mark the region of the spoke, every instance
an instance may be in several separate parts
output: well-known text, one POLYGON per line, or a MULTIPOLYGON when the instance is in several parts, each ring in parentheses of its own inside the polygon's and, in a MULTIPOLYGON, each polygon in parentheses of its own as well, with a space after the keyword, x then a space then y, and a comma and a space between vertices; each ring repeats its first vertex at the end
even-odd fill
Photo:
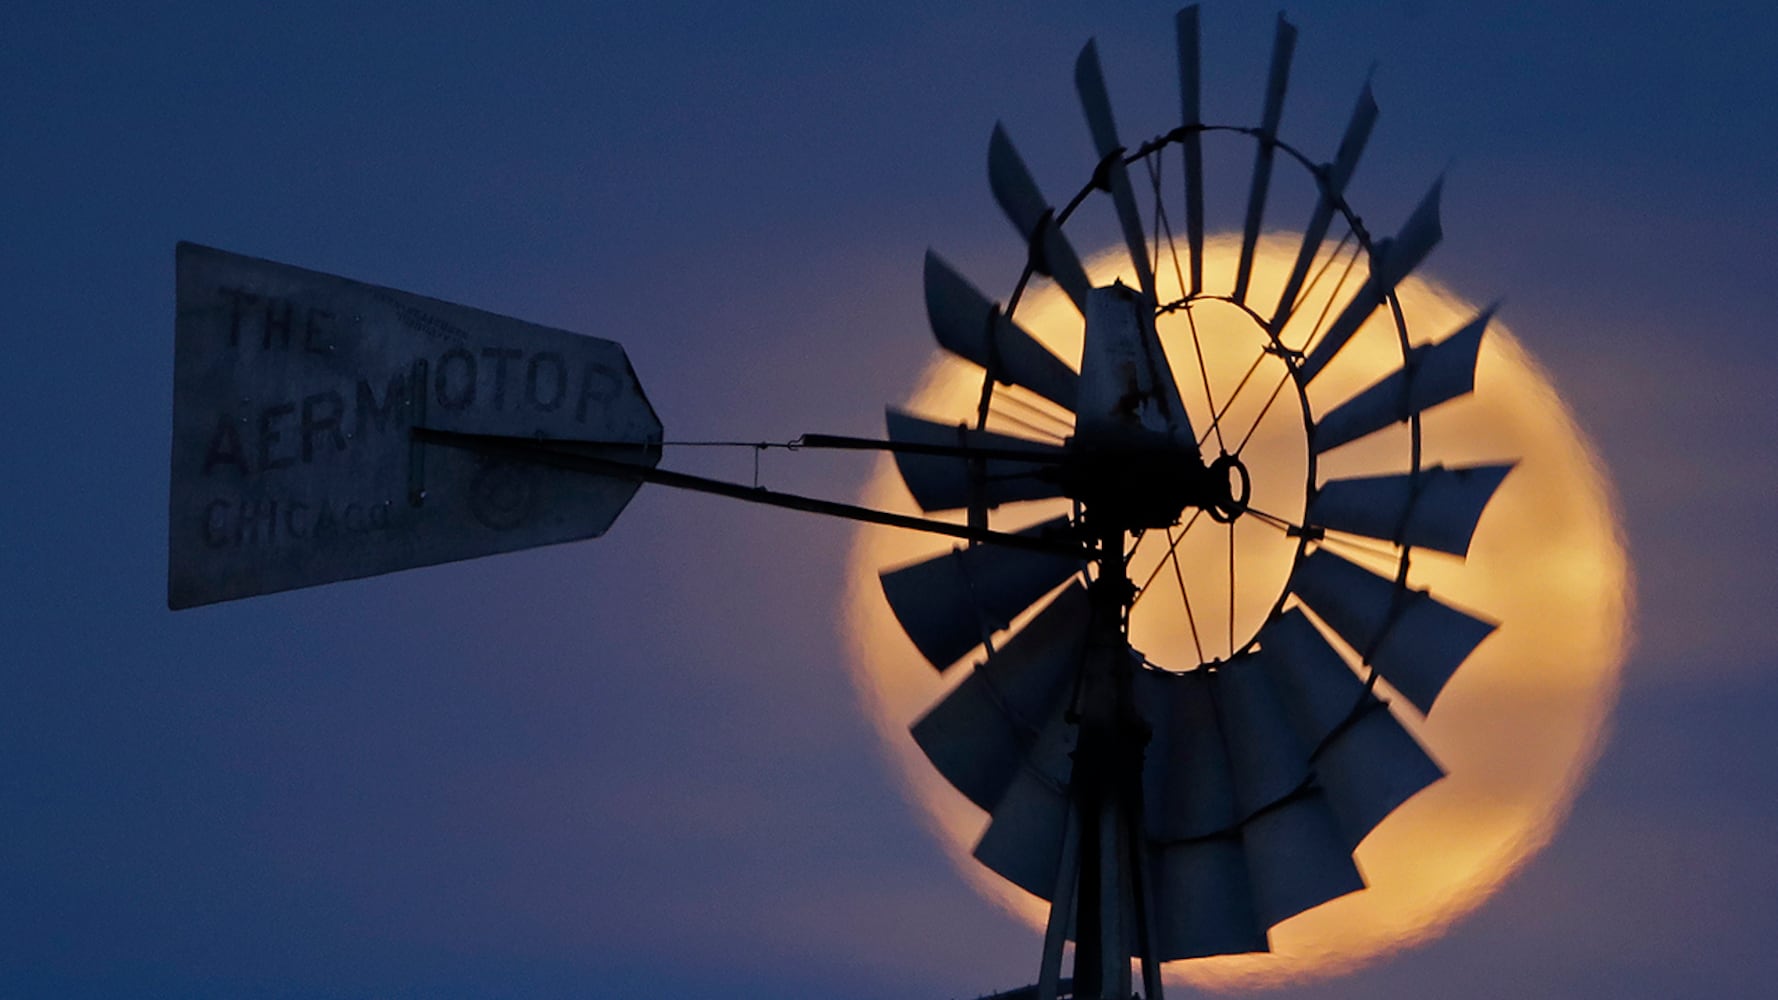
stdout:
MULTIPOLYGON (((1300 353, 1307 353, 1316 336, 1320 334, 1329 309, 1346 282, 1362 248, 1355 245, 1353 253, 1348 259, 1340 278, 1310 333, 1309 340, 1300 353)), ((1290 380, 1289 368, 1280 379, 1234 452, 1238 456, 1257 430, 1259 425, 1280 394, 1282 389, 1290 380)), ((1322 271, 1335 258, 1331 256, 1323 266, 1322 271)), ((1319 280, 1321 272, 1317 272, 1315 281, 1319 280)), ((1347 240, 1343 238, 1340 245, 1344 245, 1347 240)), ((1255 368, 1259 359, 1255 358, 1255 368)), ((1347 236, 1352 234, 1349 228, 1347 236)), ((1314 282, 1309 286, 1312 290, 1314 282)))
POLYGON ((1052 431, 1002 411, 991 413, 991 419, 1006 423, 1033 434, 1053 439, 1059 443, 1063 440, 1062 436, 1052 431))
POLYGON ((1150 270, 1158 275, 1160 262, 1160 246, 1163 210, 1160 189, 1161 167, 1160 160, 1165 147, 1161 150, 1157 150, 1152 157, 1145 158, 1143 162, 1149 174, 1153 190, 1154 212, 1153 231, 1150 270))
POLYGON ((1271 407, 1279 396, 1283 388, 1290 380, 1288 369, 1286 374, 1278 381, 1267 400, 1234 451, 1235 456, 1239 456, 1242 451, 1251 439, 1271 407))
MULTIPOLYGON (((1402 553, 1399 547, 1392 549, 1346 536, 1340 533, 1328 534, 1324 530, 1315 538, 1318 543, 1391 560, 1398 559, 1402 553)), ((1247 512, 1256 516, 1260 522, 1291 537, 1299 537, 1309 530, 1285 518, 1250 506, 1247 512)))
POLYGON ((1303 532, 1303 527, 1282 517, 1249 505, 1246 512, 1259 518, 1262 522, 1289 532, 1303 532))
MULTIPOLYGON (((1226 450, 1219 424, 1221 415, 1210 386, 1205 359, 1190 302, 1184 307, 1205 394, 1207 407, 1212 416, 1211 425, 1203 437, 1196 442, 1200 447, 1210 434, 1215 434, 1220 450, 1226 450)), ((1171 255, 1181 295, 1185 294, 1185 280, 1160 191, 1161 177, 1158 168, 1151 165, 1149 169, 1155 197, 1157 223, 1167 242, 1171 255)), ((1156 256, 1156 269, 1158 272, 1159 237, 1157 235, 1156 256)))
POLYGON ((1159 177, 1157 173, 1152 179, 1156 186, 1155 196, 1161 224, 1175 271, 1180 297, 1189 295, 1174 236, 1172 232, 1169 219, 1165 212, 1164 203, 1159 192, 1159 177))
POLYGON ((1228 639, 1229 655, 1233 657, 1235 650, 1234 636, 1236 593, 1236 551, 1235 536, 1236 520, 1231 520, 1228 524, 1228 567, 1229 589, 1228 620, 1228 639))
POLYGON ((1351 273, 1352 269, 1363 250, 1362 245, 1355 244, 1338 281, 1329 296, 1299 353, 1306 355, 1314 343, 1315 338, 1323 332, 1323 326, 1334 302, 1336 301, 1351 273))
MULTIPOLYGON (((1220 451, 1226 453, 1227 449, 1220 427, 1220 421, 1224 411, 1217 407, 1210 385, 1206 363, 1192 310, 1189 305, 1185 310, 1205 393, 1207 404, 1213 416, 1210 429, 1216 436, 1220 451)), ((1254 359, 1256 368, 1259 360, 1264 356, 1263 352, 1254 359)), ((1201 447, 1203 442, 1201 439, 1197 444, 1201 447)))
MULTIPOLYGON (((1183 575, 1177 556, 1177 541, 1173 539, 1171 527, 1167 531, 1170 542, 1170 547, 1165 561, 1171 561, 1178 585, 1191 634, 1199 663, 1203 663, 1205 659, 1183 575)), ((1184 538, 1184 532, 1181 532, 1180 538, 1184 538)))
POLYGON ((1192 516, 1183 527, 1177 539, 1173 538, 1170 528, 1168 534, 1171 543, 1167 553, 1145 580, 1141 587, 1137 591, 1131 603, 1132 608, 1148 591, 1151 585, 1164 569, 1167 557, 1173 555, 1176 551, 1177 547, 1201 516, 1203 512, 1200 508, 1192 516))
MULTIPOLYGON (((1233 405, 1242 390, 1257 370, 1266 353, 1262 349, 1256 356, 1234 391, 1221 409, 1215 412, 1212 421, 1213 430, 1233 405)), ((1200 448, 1213 433, 1208 428, 1200 437, 1197 442, 1200 448)))
MULTIPOLYGON (((1319 282, 1330 266, 1342 253, 1354 234, 1354 230, 1348 225, 1344 234, 1333 250, 1322 262, 1306 286, 1297 297, 1286 320, 1278 325, 1277 332, 1282 333, 1283 325, 1296 315, 1296 304, 1307 302, 1319 282)), ((1324 319, 1326 310, 1324 305, 1323 314, 1324 319)))
POLYGON ((1014 391, 1001 391, 994 396, 1003 405, 990 411, 989 418, 1006 421, 1040 436, 1062 442, 1073 430, 1072 424, 1043 407, 1032 402, 1035 396, 1014 391), (1016 410, 1017 414, 1008 412, 1009 408, 1016 410))
MULTIPOLYGON (((1221 409, 1214 411, 1211 429, 1207 429, 1196 442, 1200 447, 1206 442, 1223 417, 1238 399, 1240 394, 1257 370, 1267 352, 1262 350, 1256 356, 1221 409)), ((1328 268, 1338 256, 1354 233, 1349 227, 1335 249, 1323 262, 1298 300, 1305 302, 1328 268)), ((1324 321, 1333 301, 1349 274, 1360 248, 1355 248, 1353 256, 1347 263, 1346 268, 1311 332, 1311 339, 1324 321)))
POLYGON ((1065 432, 1072 432, 1074 424, 1072 412, 1057 405, 1036 394, 1017 386, 1009 385, 1004 387, 1000 395, 1002 399, 1015 405, 1030 414, 1051 421, 1065 432))
MULTIPOLYGON (((1374 556, 1393 561, 1401 558, 1402 550, 1398 548, 1391 550, 1375 544, 1370 544, 1339 534, 1324 534, 1320 538, 1321 544, 1346 549, 1350 551, 1374 556)), ((1419 549, 1415 552, 1425 552, 1434 550, 1419 549)))

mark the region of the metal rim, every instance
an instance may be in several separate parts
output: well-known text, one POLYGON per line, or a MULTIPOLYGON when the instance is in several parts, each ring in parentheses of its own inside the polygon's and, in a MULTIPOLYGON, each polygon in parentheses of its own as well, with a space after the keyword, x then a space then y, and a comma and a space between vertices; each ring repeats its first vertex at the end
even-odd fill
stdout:
MULTIPOLYGON (((1345 222, 1350 237, 1365 258, 1368 273, 1375 273, 1380 265, 1374 239, 1344 197, 1330 189, 1325 167, 1316 163, 1296 147, 1250 126, 1197 124, 1178 127, 1122 154, 1123 165, 1145 164, 1188 138, 1210 133, 1244 136, 1258 142, 1268 142, 1310 175, 1318 193, 1327 198, 1335 213, 1345 222)), ((1281 340, 1282 327, 1272 331, 1266 318, 1232 295, 1182 289, 1184 296, 1156 305, 1156 318, 1208 302, 1230 305, 1247 315, 1267 340, 1255 355, 1256 363, 1270 352, 1286 366, 1286 379, 1295 390, 1302 422, 1306 471, 1302 495, 1303 513, 1317 492, 1318 457, 1311 444, 1315 419, 1300 365, 1304 349, 1290 349, 1281 340)), ((1253 650, 1259 629, 1281 613, 1291 594, 1290 581, 1306 557, 1313 532, 1297 530, 1295 550, 1277 597, 1253 629, 1239 644, 1231 639, 1228 657, 1201 657, 1193 667, 1177 669, 1150 662, 1145 666, 1173 674, 1210 669, 1253 650)), ((1053 226, 1064 227, 1095 191, 1103 191, 1098 170, 1053 217, 1053 226)), ((1397 335, 1397 348, 1404 366, 1408 361, 1411 347, 1405 317, 1393 286, 1384 293, 1397 335)), ((1003 312, 1014 317, 1033 276, 1039 273, 1034 255, 1029 254, 1003 312)), ((1410 439, 1407 472, 1416 477, 1421 473, 1421 417, 1417 412, 1408 417, 1410 439)), ((984 430, 994 409, 995 385, 992 373, 984 371, 975 427, 984 430)), ((1412 546, 1399 543, 1394 576, 1397 595, 1405 594, 1412 546)), ((1375 670, 1366 662, 1365 671, 1374 682, 1375 670)), ((1180 541, 1196 519, 1187 519, 1180 541)), ((1233 585, 1228 588, 1231 610, 1235 599, 1233 585)), ((1208 431, 1199 439, 1200 450, 1208 442, 1208 431)))

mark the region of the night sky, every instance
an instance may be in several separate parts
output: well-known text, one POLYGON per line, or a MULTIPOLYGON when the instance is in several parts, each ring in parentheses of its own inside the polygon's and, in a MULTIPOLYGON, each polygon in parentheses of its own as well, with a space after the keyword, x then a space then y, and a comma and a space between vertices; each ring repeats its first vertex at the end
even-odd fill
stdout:
MULTIPOLYGON (((1085 180, 1094 160, 1071 86, 1074 53, 1095 35, 1126 136, 1165 132, 1176 118, 1171 4, 766 4, 49 4, 17 0, 0 8, 0 284, 7 305, 0 377, 0 997, 968 997, 1034 980, 1039 937, 972 893, 902 798, 849 678, 837 619, 849 528, 843 523, 645 487, 606 538, 171 614, 165 601, 175 242, 190 239, 622 342, 671 439, 784 440, 806 431, 879 434, 883 402, 904 398, 930 351, 919 269, 930 244, 993 290, 1010 285, 1023 258, 984 181, 988 130, 1004 119, 1052 196, 1085 180)), ((1753 4, 1546 3, 1510 9, 1406 1, 1304 4, 1284 133, 1329 153, 1369 67, 1382 113, 1352 196, 1388 232, 1443 170, 1445 239, 1426 271, 1475 301, 1506 300, 1501 315, 1548 369, 1610 469, 1638 579, 1636 635, 1610 740, 1569 821, 1546 851, 1449 935, 1346 978, 1281 993, 1308 998, 1757 996, 1778 972, 1778 628, 1770 561, 1778 551, 1778 342, 1770 328, 1778 240, 1778 14, 1753 4)), ((1274 9, 1216 2, 1203 11, 1206 119, 1257 121, 1274 9)), ((778 453, 762 467, 768 484, 845 499, 864 481, 863 463, 778 453)), ((669 453, 668 465, 746 480, 748 456, 669 453)))

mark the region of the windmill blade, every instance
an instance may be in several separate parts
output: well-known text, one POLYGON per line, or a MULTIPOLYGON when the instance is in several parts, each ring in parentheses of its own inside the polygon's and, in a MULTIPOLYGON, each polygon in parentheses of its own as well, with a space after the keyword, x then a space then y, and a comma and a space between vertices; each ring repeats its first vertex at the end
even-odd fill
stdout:
POLYGON ((1277 21, 1261 125, 1257 137, 1257 148, 1245 218, 1242 244, 1232 298, 1244 303, 1271 178, 1277 131, 1281 116, 1296 36, 1296 29, 1280 14, 1277 21))
POLYGON ((984 368, 997 382, 1021 386, 1071 411, 1075 408, 1076 376, 1074 371, 999 311, 997 307, 933 251, 927 251, 924 272, 926 302, 930 324, 941 347, 984 368))
POLYGON ((1237 807, 1244 817, 1253 817, 1298 792, 1308 780, 1310 747, 1304 744, 1295 730, 1259 656, 1243 654, 1223 664, 1217 672, 1216 702, 1219 724, 1227 742, 1237 807))
POLYGON ((1077 582, 1064 589, 1052 602, 912 727, 913 738, 941 774, 981 809, 990 810, 1001 799, 1049 721, 1063 711, 1085 652, 1086 634, 1091 612, 1084 586, 1077 582))
MULTIPOLYGON (((880 573, 882 588, 894 614, 921 653, 941 672, 1012 621, 1019 613, 1083 567, 1078 558, 990 545, 975 545, 880 573)), ((1036 537, 1068 528, 1067 515, 1026 528, 1018 534, 1036 537)))
POLYGON ((992 133, 989 148, 989 181, 995 200, 1026 242, 1039 271, 1053 278, 1080 310, 1084 311, 1087 292, 1091 285, 1076 252, 1054 219, 1053 207, 1043 196, 1028 168, 1001 124, 997 123, 992 133))
MULTIPOLYGON (((1289 713, 1274 678, 1275 669, 1254 655, 1232 660, 1217 671, 1164 678, 1139 676, 1136 696, 1155 729, 1144 777, 1145 823, 1155 870, 1157 945, 1167 959, 1265 949, 1264 929, 1312 906, 1363 887, 1345 839, 1339 815, 1320 789, 1310 783, 1310 744, 1289 713)), ((1353 684, 1357 679, 1336 660, 1353 684)))
POLYGON ((1440 177, 1394 238, 1376 245, 1369 277, 1305 358, 1301 371, 1304 384, 1313 380, 1345 345, 1374 311, 1384 303, 1397 285, 1422 263, 1442 237, 1438 207, 1442 186, 1440 177))
POLYGON ((1162 960, 1266 950, 1265 930, 1255 914, 1245 851, 1237 832, 1241 817, 1236 804, 1233 775, 1212 689, 1217 676, 1205 670, 1176 675, 1146 669, 1134 675, 1134 697, 1153 734, 1145 756, 1143 780, 1144 830, 1149 846, 1149 867, 1157 949, 1162 960))
POLYGON ((1213 690, 1214 675, 1204 670, 1172 675, 1145 669, 1135 674, 1133 695, 1143 718, 1149 723, 1153 735, 1146 751, 1143 779, 1144 823, 1146 838, 1157 843, 1180 842, 1227 834, 1240 822, 1227 744, 1219 722, 1213 690))
POLYGON ((1077 729, 1060 714, 1049 720, 1029 754, 992 810, 992 817, 974 851, 974 856, 990 869, 1034 895, 1047 900, 1053 895, 1071 808, 1067 790, 1077 729))
POLYGON ((1438 465, 1413 473, 1335 480, 1322 485, 1310 502, 1305 517, 1306 524, 1465 557, 1481 513, 1508 472, 1513 468, 1512 463, 1451 468, 1438 465))
POLYGON ((1321 548, 1301 561, 1291 580, 1291 591, 1424 714, 1428 712, 1456 669, 1497 625, 1445 605, 1423 591, 1410 590, 1321 548))
POLYGON ((1222 731, 1227 735, 1238 806, 1247 817, 1240 828, 1246 850, 1257 916, 1268 927, 1318 904, 1364 887, 1325 795, 1309 783, 1309 750, 1297 735, 1260 659, 1250 655, 1231 660, 1218 671, 1217 704, 1222 731))
POLYGON ((1491 305, 1453 334, 1437 344, 1414 346, 1404 366, 1372 385, 1316 421, 1310 442, 1317 455, 1355 440, 1472 391, 1482 337, 1496 307, 1491 305))
POLYGON ((1230 834, 1216 837, 1150 848, 1151 891, 1154 899, 1156 959, 1162 961, 1269 950, 1264 924, 1256 911, 1251 876, 1242 839, 1230 834))
POLYGON ((1240 832, 1249 868, 1256 916, 1267 928, 1322 903, 1365 887, 1334 815, 1320 790, 1312 787, 1299 796, 1290 798, 1244 823, 1240 832))
POLYGON ((1303 745, 1317 752, 1331 735, 1347 721, 1359 707, 1366 690, 1363 683, 1299 608, 1292 607, 1267 623, 1258 634, 1258 657, 1264 671, 1269 675, 1295 731, 1303 745))
POLYGON ((1149 260, 1148 243, 1122 157, 1122 152, 1095 42, 1089 40, 1077 59, 1075 74, 1077 88, 1098 155, 1102 158, 1105 185, 1111 196, 1140 287, 1151 303, 1156 300, 1155 280, 1149 260))
POLYGON ((1149 682, 1137 691, 1155 725, 1154 759, 1161 773, 1145 775, 1145 817, 1151 841, 1161 841, 1156 835, 1182 834, 1196 839, 1156 844, 1161 868, 1157 905, 1169 958, 1253 949, 1261 929, 1363 885, 1341 836, 1338 822, 1321 792, 1309 784, 1309 752, 1284 709, 1264 667, 1252 656, 1231 661, 1215 673, 1149 682), (1246 868, 1248 901, 1209 897, 1246 868), (1204 926, 1207 916, 1235 921, 1224 928, 1204 926), (1237 824, 1209 830, 1231 816, 1241 817, 1237 824), (1194 885, 1183 879, 1187 870, 1206 882, 1194 885), (1238 831, 1238 841, 1220 841, 1231 846, 1210 846, 1238 831))
POLYGON ((888 439, 895 444, 943 446, 1009 452, 1030 451, 1033 462, 1001 457, 986 458, 901 451, 894 452, 895 462, 908 489, 923 511, 931 512, 978 506, 993 508, 1003 503, 1059 497, 1062 489, 1054 480, 1058 462, 1065 452, 1061 447, 1019 437, 930 421, 890 408, 886 414, 888 439))
POLYGON ((1269 623, 1260 633, 1260 661, 1270 677, 1300 740, 1316 749, 1312 758, 1314 770, 1349 848, 1355 848, 1374 827, 1409 798, 1443 776, 1443 772, 1356 675, 1300 610, 1293 608, 1269 623))
POLYGON ((1201 125, 1198 5, 1194 4, 1179 11, 1176 17, 1176 31, 1181 95, 1182 123, 1187 129, 1182 139, 1184 170, 1186 224, 1189 252, 1190 294, 1197 295, 1202 289, 1203 235, 1204 230, 1203 175, 1201 132, 1193 127, 1201 125))
POLYGON ((1315 762, 1317 777, 1326 794, 1348 850, 1355 849, 1381 821, 1416 794, 1445 776, 1445 772, 1403 727, 1384 703, 1369 696, 1359 715, 1326 746, 1315 762))
POLYGON ((1354 173, 1360 156, 1379 113, 1368 80, 1362 91, 1332 163, 1326 165, 1322 187, 1295 262, 1268 327, 1275 334, 1280 331, 1294 311, 1297 299, 1330 225, 1337 201, 1343 198, 1344 189, 1354 173))

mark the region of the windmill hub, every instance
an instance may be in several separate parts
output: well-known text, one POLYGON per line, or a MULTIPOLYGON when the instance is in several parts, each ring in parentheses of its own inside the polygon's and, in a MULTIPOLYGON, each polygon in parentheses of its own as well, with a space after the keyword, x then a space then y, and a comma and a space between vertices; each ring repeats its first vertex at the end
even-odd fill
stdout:
POLYGON ((1207 503, 1199 503, 1214 519, 1224 523, 1231 522, 1246 512, 1251 494, 1251 478, 1246 466, 1237 455, 1224 453, 1209 466, 1206 487, 1207 503))
POLYGON ((1079 501, 1099 524, 1131 531, 1176 526, 1188 510, 1202 509, 1220 523, 1230 522, 1246 511, 1252 482, 1245 464, 1235 455, 1223 454, 1207 466, 1193 449, 1163 441, 1147 447, 1089 449, 1081 446, 1059 473, 1066 497, 1079 501))

